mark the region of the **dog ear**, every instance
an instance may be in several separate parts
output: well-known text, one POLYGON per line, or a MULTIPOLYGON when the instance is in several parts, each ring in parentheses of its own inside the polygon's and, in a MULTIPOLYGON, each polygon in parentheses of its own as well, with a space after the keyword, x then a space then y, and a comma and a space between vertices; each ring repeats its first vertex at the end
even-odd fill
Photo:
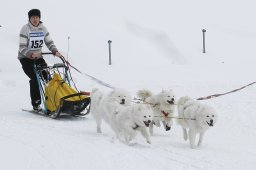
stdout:
POLYGON ((198 114, 197 113, 196 118, 203 118, 205 113, 205 107, 201 105, 199 105, 198 108, 197 112, 198 114))
POLYGON ((198 111, 199 113, 203 113, 205 109, 202 105, 198 105, 198 111))

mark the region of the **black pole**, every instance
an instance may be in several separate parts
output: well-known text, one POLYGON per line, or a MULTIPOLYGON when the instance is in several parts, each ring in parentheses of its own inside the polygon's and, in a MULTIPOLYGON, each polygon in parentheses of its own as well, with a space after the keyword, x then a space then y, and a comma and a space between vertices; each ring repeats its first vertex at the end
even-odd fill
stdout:
POLYGON ((205 48, 205 35, 206 29, 202 29, 203 35, 203 53, 206 53, 205 48))
POLYGON ((110 40, 108 40, 109 52, 109 65, 111 65, 112 64, 111 59, 111 45, 112 41, 110 40))

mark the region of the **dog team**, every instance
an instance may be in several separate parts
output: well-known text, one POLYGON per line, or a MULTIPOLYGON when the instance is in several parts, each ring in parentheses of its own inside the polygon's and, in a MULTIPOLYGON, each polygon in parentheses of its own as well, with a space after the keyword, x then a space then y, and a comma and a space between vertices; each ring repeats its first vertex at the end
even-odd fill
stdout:
POLYGON ((103 120, 109 125, 115 134, 116 138, 123 140, 128 144, 135 138, 139 131, 149 145, 151 142, 150 136, 153 136, 153 130, 154 126, 159 127, 163 124, 165 130, 169 131, 173 124, 173 119, 177 118, 177 123, 182 127, 184 140, 189 140, 190 146, 192 148, 198 148, 202 143, 203 137, 205 132, 216 123, 217 117, 215 109, 210 106, 199 102, 186 96, 180 98, 177 102, 174 92, 171 90, 163 90, 157 94, 152 94, 151 91, 143 89, 137 92, 137 101, 134 102, 130 93, 123 89, 114 89, 110 92, 106 93, 96 88, 92 90, 91 97, 91 113, 96 122, 97 128, 97 133, 102 133, 101 124, 103 120), (177 108, 178 116, 174 117, 175 108, 177 108), (196 137, 199 133, 199 139, 196 144, 196 137))

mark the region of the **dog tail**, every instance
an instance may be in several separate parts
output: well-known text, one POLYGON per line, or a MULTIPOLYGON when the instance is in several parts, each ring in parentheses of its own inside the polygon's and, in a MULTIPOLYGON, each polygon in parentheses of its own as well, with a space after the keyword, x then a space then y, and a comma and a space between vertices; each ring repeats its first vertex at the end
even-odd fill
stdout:
POLYGON ((97 88, 93 88, 91 94, 91 99, 93 99, 97 101, 100 101, 103 95, 103 93, 97 88))
POLYGON ((99 88, 94 88, 93 90, 92 88, 91 97, 91 104, 94 105, 99 105, 101 100, 103 97, 103 92, 98 89, 99 88))
POLYGON ((178 101, 178 106, 177 104, 178 110, 178 114, 180 115, 184 113, 185 106, 187 101, 191 99, 187 96, 183 96, 185 97, 181 97, 178 101))
POLYGON ((139 90, 137 93, 137 96, 143 101, 147 100, 145 99, 152 96, 152 92, 146 89, 141 89, 143 90, 139 90))
POLYGON ((183 105, 189 100, 191 99, 187 96, 183 96, 185 97, 181 97, 178 101, 178 105, 183 105))

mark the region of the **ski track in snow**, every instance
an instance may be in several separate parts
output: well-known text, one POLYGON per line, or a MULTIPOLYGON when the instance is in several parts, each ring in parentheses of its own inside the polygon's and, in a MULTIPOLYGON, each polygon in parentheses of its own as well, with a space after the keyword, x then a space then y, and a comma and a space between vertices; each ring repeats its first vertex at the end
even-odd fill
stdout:
MULTIPOLYGON (((152 30, 148 28, 145 28, 137 24, 129 22, 126 23, 128 31, 140 38, 144 40, 152 43, 156 47, 160 49, 161 53, 157 55, 160 55, 162 52, 163 56, 164 56, 171 60, 171 63, 179 64, 183 64, 187 63, 186 59, 184 57, 178 49, 174 44, 166 33, 159 31, 152 30)), ((158 57, 160 56, 156 56, 154 57, 158 57)))

